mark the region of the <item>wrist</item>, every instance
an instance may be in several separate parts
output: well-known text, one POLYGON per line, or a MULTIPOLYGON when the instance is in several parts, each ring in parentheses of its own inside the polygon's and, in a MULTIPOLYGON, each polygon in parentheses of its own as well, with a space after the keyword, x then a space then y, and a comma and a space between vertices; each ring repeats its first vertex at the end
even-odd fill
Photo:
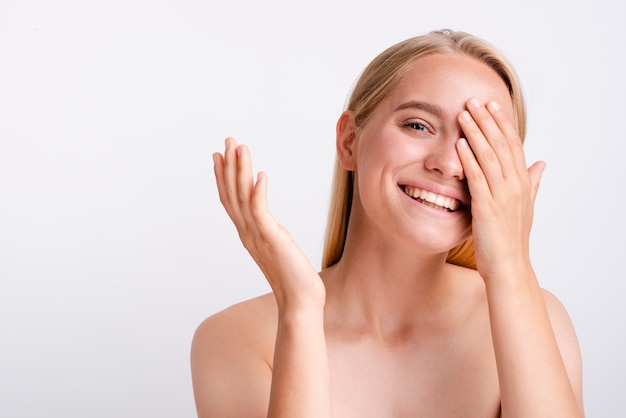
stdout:
POLYGON ((314 286, 304 290, 292 291, 288 293, 287 292, 273 291, 278 306, 279 314, 298 315, 317 312, 323 313, 326 299, 326 294, 324 284, 319 280, 314 286))
POLYGON ((502 262, 492 261, 486 265, 482 263, 478 262, 478 270, 486 284, 488 285, 494 282, 496 283, 508 280, 517 280, 529 277, 534 277, 534 271, 529 258, 527 257, 510 257, 502 260, 502 262))
POLYGON ((482 276, 488 293, 493 292, 500 292, 500 291, 517 293, 526 289, 538 287, 538 283, 533 267, 528 263, 511 263, 506 266, 490 269, 487 273, 482 276))
POLYGON ((279 307, 278 314, 279 326, 285 326, 298 328, 301 327, 310 326, 315 323, 323 322, 324 314, 324 305, 310 304, 297 306, 294 304, 283 306, 284 307, 279 307))

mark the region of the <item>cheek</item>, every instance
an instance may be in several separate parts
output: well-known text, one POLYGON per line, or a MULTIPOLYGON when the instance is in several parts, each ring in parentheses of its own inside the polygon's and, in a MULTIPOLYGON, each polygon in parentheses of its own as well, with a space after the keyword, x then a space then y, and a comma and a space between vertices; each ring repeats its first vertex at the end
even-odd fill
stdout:
POLYGON ((391 161, 398 161, 405 157, 408 152, 411 152, 411 143, 396 126, 388 125, 383 128, 375 130, 368 130, 360 139, 361 141, 359 151, 364 160, 391 161))

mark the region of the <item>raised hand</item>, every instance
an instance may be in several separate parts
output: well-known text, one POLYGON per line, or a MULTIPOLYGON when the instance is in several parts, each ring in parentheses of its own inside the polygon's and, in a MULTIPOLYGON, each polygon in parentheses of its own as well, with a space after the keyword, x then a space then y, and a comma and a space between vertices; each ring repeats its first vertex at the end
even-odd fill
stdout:
POLYGON ((534 202, 545 163, 537 162, 527 169, 521 140, 517 131, 499 104, 492 101, 483 106, 475 99, 470 99, 467 103, 467 110, 462 112, 458 119, 466 138, 458 141, 457 148, 466 176, 471 196, 472 226, 477 268, 487 282, 494 275, 505 276, 515 272, 526 271, 530 268, 529 251, 529 237, 533 218, 534 202))
POLYGON ((467 139, 459 139, 457 147, 471 195, 472 226, 477 269, 485 281, 494 349, 499 379, 502 416, 582 417, 580 357, 571 324, 559 302, 541 291, 529 258, 529 238, 533 216, 535 199, 545 162, 536 162, 527 169, 521 139, 506 114, 498 104, 492 101, 483 106, 471 98, 458 119, 467 139), (569 336, 565 339, 561 333, 558 344, 554 324, 569 336), (561 345, 564 351, 566 363, 560 349, 561 345))
POLYGON ((227 138, 224 155, 217 153, 213 154, 215 175, 221 202, 236 227, 242 243, 265 275, 275 295, 279 309, 306 307, 321 307, 325 302, 325 288, 318 273, 289 234, 273 217, 267 209, 267 175, 260 171, 256 180, 253 177, 249 150, 246 146, 237 144, 233 138, 227 138))

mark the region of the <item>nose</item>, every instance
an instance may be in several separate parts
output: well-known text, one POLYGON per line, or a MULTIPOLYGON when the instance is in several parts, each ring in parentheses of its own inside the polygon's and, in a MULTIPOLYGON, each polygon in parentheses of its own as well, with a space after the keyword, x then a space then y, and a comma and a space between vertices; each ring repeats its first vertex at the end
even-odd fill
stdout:
POLYGON ((462 165, 456 149, 456 140, 450 140, 442 140, 436 146, 432 148, 430 153, 425 160, 425 165, 428 170, 433 171, 446 178, 456 178, 463 181, 465 177, 462 165))

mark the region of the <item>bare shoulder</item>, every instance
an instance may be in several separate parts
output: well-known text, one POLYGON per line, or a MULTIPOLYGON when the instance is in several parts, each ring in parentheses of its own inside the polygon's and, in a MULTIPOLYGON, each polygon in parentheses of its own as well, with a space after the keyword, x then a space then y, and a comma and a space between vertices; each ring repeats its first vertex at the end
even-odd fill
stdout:
POLYGON ((261 332, 270 326, 275 325, 276 321, 277 310, 273 294, 269 293, 252 299, 235 304, 205 319, 199 326, 193 339, 211 337, 212 340, 219 336, 228 340, 236 340, 241 344, 241 340, 257 336, 248 334, 261 332))
POLYGON ((195 400, 199 417, 210 416, 228 417, 233 416, 262 416, 266 415, 271 379, 271 368, 276 330, 277 311, 273 295, 267 294, 232 306, 205 319, 199 326, 194 334, 191 351, 191 366, 195 400))
POLYGON ((566 309, 556 296, 547 290, 542 289, 543 296, 553 330, 564 363, 567 370, 572 387, 580 404, 582 411, 582 358, 578 340, 574 326, 566 309))
POLYGON ((562 350, 569 347, 574 348, 578 351, 578 341, 574 327, 569 315, 565 307, 556 296, 547 290, 542 289, 542 293, 554 332, 560 347, 562 343, 567 346, 561 347, 562 350))

